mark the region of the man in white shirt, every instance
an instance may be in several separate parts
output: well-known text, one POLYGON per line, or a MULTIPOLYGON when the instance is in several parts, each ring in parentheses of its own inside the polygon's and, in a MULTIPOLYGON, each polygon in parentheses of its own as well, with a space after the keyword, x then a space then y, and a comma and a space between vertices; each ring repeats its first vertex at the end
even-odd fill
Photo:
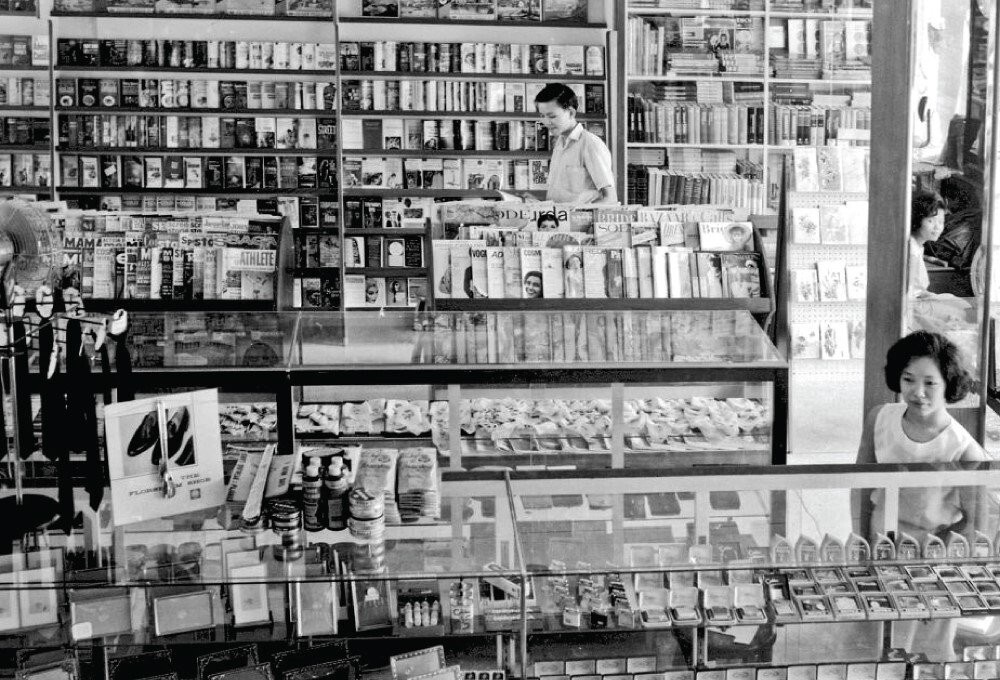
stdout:
POLYGON ((576 119, 579 102, 574 90, 563 84, 555 83, 546 85, 535 98, 535 103, 543 123, 548 128, 553 148, 548 179, 547 200, 562 203, 618 203, 611 153, 603 140, 585 129, 576 119))

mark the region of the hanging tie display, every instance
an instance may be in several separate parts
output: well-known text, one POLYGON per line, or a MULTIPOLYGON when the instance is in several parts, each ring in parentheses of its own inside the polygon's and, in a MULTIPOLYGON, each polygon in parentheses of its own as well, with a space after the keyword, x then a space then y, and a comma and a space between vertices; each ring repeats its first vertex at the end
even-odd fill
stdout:
POLYGON ((127 324, 127 313, 123 310, 117 310, 113 316, 108 334, 115 340, 115 363, 117 374, 117 398, 118 402, 135 400, 135 390, 133 382, 131 356, 128 349, 127 324))
POLYGON ((67 430, 76 433, 74 449, 86 455, 86 477, 85 488, 88 492, 92 509, 97 510, 103 497, 106 475, 98 444, 96 409, 90 366, 90 359, 86 354, 82 345, 81 321, 71 317, 67 319, 66 334, 67 430))
MULTIPOLYGON (((35 449, 35 442, 30 392, 26 389, 22 389, 14 406, 18 412, 16 422, 19 429, 19 437, 20 455, 23 460, 29 458, 35 449)), ((29 385, 28 350, 29 346, 24 322, 20 317, 12 322, 13 348, 13 368, 18 385, 25 386, 29 385)))
POLYGON ((58 479, 59 526, 67 533, 71 532, 75 511, 72 474, 67 443, 66 406, 62 382, 59 378, 59 362, 53 323, 53 309, 50 298, 42 290, 42 297, 37 299, 36 307, 39 317, 38 340, 42 438, 42 452, 45 457, 56 463, 58 479))

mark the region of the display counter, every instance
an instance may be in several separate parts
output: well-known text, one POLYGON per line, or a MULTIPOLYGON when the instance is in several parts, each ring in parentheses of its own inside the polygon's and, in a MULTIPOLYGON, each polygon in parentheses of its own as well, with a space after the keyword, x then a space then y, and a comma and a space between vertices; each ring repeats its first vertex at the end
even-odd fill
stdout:
MULTIPOLYGON (((129 340, 139 393, 174 387, 217 387, 230 395, 223 398, 223 431, 232 442, 276 438, 281 455, 305 446, 433 447, 442 455, 442 466, 458 470, 482 466, 667 467, 712 463, 783 463, 786 449, 787 407, 787 365, 746 310, 717 311, 416 313, 410 312, 136 314, 130 318, 129 340)), ((94 377, 95 390, 106 378, 94 377)))
POLYGON ((356 530, 306 532, 286 527, 269 513, 271 525, 227 530, 218 509, 116 528, 94 524, 87 532, 34 534, 3 560, 0 580, 8 584, 0 616, 4 649, 65 647, 87 673, 102 672, 121 656, 149 650, 170 650, 180 677, 194 677, 192 659, 223 649, 253 644, 255 657, 275 665, 274 653, 337 641, 352 673, 384 674, 390 656, 440 645, 446 665, 526 677, 615 675, 617 680, 658 680, 662 672, 681 679, 716 668, 764 670, 814 678, 818 664, 885 664, 878 677, 903 677, 919 664, 929 664, 922 673, 944 672, 944 662, 961 662, 961 649, 937 656, 928 648, 904 650, 928 654, 925 661, 893 649, 892 637, 913 621, 962 620, 1000 612, 1000 560, 995 543, 1000 465, 963 466, 771 467, 688 468, 662 473, 615 471, 587 478, 572 472, 443 472, 440 518, 387 525, 378 536, 356 530), (909 511, 914 498, 958 498, 964 520, 956 532, 904 533, 916 521, 909 511), (851 496, 876 504, 870 535, 853 534, 851 496))

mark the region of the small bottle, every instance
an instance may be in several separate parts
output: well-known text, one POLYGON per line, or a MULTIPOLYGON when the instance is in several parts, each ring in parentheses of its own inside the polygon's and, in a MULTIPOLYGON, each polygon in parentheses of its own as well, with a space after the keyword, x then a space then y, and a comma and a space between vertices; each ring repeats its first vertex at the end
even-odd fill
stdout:
POLYGON ((325 481, 327 510, 326 512, 327 528, 334 531, 339 531, 346 528, 346 519, 345 505, 348 489, 348 483, 343 473, 342 467, 343 463, 342 459, 334 457, 329 464, 325 481))
POLYGON ((319 513, 323 487, 319 470, 318 459, 312 458, 303 475, 302 482, 303 516, 304 528, 308 531, 318 531, 324 528, 320 520, 319 513))

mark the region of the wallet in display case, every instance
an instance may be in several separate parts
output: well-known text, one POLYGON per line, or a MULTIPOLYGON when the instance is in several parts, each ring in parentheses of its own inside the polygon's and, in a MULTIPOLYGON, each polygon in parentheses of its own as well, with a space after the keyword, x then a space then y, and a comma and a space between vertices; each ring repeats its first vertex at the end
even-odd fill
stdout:
POLYGON ((182 594, 157 597, 153 602, 154 628, 156 635, 160 636, 211 628, 216 625, 213 613, 212 593, 208 589, 182 594))
POLYGON ((445 665, 443 646, 438 645, 434 647, 399 655, 390 656, 390 668, 393 680, 409 680, 414 677, 443 669, 445 665))
POLYGON ((108 597, 92 598, 70 601, 71 636, 75 641, 99 637, 128 633, 132 631, 131 610, 131 599, 127 591, 108 597))
POLYGON ((170 667, 172 660, 171 652, 167 650, 159 650, 152 652, 118 657, 107 660, 109 680, 139 680, 159 674, 165 668, 170 667))
POLYGON ((316 635, 336 635, 338 631, 338 611, 337 584, 329 581, 311 582, 304 581, 295 584, 295 603, 297 615, 296 622, 296 634, 301 637, 316 635))
POLYGON ((213 674, 208 676, 208 680, 273 680, 271 665, 268 663, 260 663, 249 666, 213 674))
POLYGON ((359 657, 350 657, 350 658, 320 663, 289 670, 282 673, 281 680, 353 680, 359 676, 359 657))
POLYGON ((303 649, 297 649, 278 652, 272 655, 272 666, 276 675, 283 677, 285 673, 292 671, 298 668, 334 661, 346 660, 348 656, 347 642, 342 639, 303 649))
POLYGON ((257 664, 259 660, 257 646, 250 644, 230 648, 203 655, 197 657, 197 680, 207 680, 209 676, 231 670, 257 664))

